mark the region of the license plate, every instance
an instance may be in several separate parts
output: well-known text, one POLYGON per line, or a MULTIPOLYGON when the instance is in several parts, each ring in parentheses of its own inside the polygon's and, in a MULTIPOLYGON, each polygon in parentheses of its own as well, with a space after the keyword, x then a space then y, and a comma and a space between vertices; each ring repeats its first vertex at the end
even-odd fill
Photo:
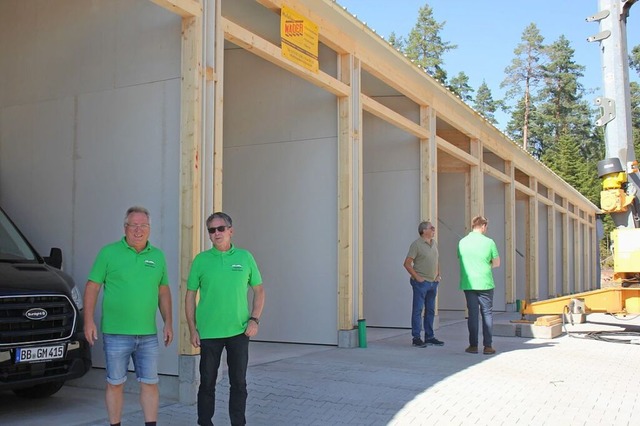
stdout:
POLYGON ((45 361, 47 360, 60 359, 64 357, 64 345, 57 345, 55 346, 32 347, 26 348, 19 348, 16 350, 15 361, 16 363, 29 362, 45 361))

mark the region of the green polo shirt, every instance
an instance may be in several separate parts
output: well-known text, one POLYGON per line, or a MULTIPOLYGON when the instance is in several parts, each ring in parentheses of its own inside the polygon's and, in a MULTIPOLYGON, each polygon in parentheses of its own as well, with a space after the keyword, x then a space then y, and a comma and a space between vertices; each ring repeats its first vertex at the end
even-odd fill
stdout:
POLYGON ((166 262, 163 252, 149 244, 139 253, 132 247, 128 245, 124 236, 121 240, 103 247, 98 254, 89 275, 89 280, 102 285, 104 289, 102 305, 102 317, 101 324, 103 333, 112 334, 137 335, 149 335, 157 333, 156 320, 156 314, 158 307, 159 286, 168 284, 166 262))
POLYGON ((438 264, 439 256, 438 247, 435 239, 432 239, 430 244, 421 238, 417 238, 411 245, 408 253, 406 257, 413 259, 413 267, 417 274, 426 280, 432 282, 436 280, 438 269, 438 264))
POLYGON ((245 331, 250 314, 247 293, 249 286, 257 286, 262 284, 262 279, 255 260, 250 252, 232 245, 228 251, 221 252, 214 247, 197 255, 194 259, 187 282, 187 289, 195 291, 200 290, 200 298, 196 310, 196 326, 201 338, 221 338, 239 335, 245 331))
POLYGON ((492 260, 499 256, 496 244, 491 238, 487 237, 481 233, 472 231, 467 236, 460 240, 458 247, 458 255, 460 266, 460 290, 489 290, 495 288, 492 270, 492 260))

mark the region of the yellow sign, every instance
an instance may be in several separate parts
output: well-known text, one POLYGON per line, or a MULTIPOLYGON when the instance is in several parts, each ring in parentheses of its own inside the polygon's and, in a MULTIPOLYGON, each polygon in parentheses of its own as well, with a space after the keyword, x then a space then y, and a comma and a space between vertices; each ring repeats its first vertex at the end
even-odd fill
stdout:
POLYGON ((282 55, 297 64, 317 73, 318 71, 318 26, 314 23, 286 6, 283 6, 281 12, 281 47, 282 55))

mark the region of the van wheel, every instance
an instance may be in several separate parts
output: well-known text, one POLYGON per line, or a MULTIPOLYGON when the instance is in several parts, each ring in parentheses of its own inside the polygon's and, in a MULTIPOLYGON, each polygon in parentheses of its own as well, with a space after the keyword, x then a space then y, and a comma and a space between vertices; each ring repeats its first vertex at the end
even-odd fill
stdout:
POLYGON ((54 382, 46 383, 26 388, 14 389, 13 392, 17 395, 24 398, 43 398, 48 397, 54 394, 60 390, 64 384, 64 381, 56 381, 54 382))

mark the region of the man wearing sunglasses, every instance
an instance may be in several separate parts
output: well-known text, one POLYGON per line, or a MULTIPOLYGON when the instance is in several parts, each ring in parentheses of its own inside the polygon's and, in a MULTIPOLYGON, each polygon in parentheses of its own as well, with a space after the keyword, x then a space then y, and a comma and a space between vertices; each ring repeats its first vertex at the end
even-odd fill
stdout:
POLYGON ((443 346, 445 343, 435 338, 433 326, 435 317, 435 308, 438 284, 441 278, 440 274, 438 246, 434 239, 435 228, 430 221, 423 221, 418 225, 419 238, 412 243, 404 262, 404 267, 410 275, 410 283, 412 287, 413 297, 411 320, 412 336, 412 346, 424 348, 428 345, 443 346), (424 328, 425 340, 421 340, 421 332, 424 328), (423 308, 425 313, 422 319, 423 308))
POLYGON ((193 261, 187 283, 187 292, 185 302, 185 311, 192 345, 201 350, 200 367, 200 385, 197 398, 198 425, 211 425, 215 407, 215 386, 223 349, 227 350, 227 362, 230 385, 229 408, 229 416, 232 425, 246 425, 245 413, 247 396, 246 381, 249 341, 251 337, 257 335, 265 298, 261 275, 252 254, 248 251, 234 246, 231 241, 233 233, 232 220, 226 213, 217 212, 210 215, 206 222, 210 240, 213 244, 212 248, 197 255, 193 261), (251 308, 247 296, 250 287, 253 295, 251 308), (199 302, 196 307, 196 294, 200 292, 199 302))
POLYGON ((146 425, 156 425, 159 402, 157 366, 159 351, 156 323, 156 314, 159 307, 164 322, 163 335, 164 346, 168 346, 173 340, 171 297, 167 273, 166 262, 163 252, 149 243, 150 227, 150 212, 144 207, 134 206, 127 210, 124 223, 124 236, 121 240, 103 247, 97 256, 89 275, 84 294, 84 330, 87 341, 93 346, 98 337, 94 316, 95 308, 100 289, 104 288, 101 329, 103 334, 103 345, 105 353, 107 382, 106 401, 109 420, 112 426, 120 426, 123 403, 123 391, 130 359, 133 360, 136 377, 141 386, 140 399, 146 425))

